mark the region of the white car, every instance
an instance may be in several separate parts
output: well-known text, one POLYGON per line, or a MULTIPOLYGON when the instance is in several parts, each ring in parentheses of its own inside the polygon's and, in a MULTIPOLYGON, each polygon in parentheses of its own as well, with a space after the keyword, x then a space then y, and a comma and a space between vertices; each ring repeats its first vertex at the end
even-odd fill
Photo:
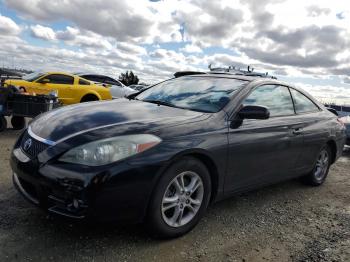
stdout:
POLYGON ((133 89, 126 86, 124 84, 117 80, 111 77, 103 75, 98 74, 82 73, 78 73, 75 75, 79 75, 81 77, 93 82, 98 83, 104 84, 110 86, 110 92, 112 96, 112 98, 119 98, 124 97, 133 93, 138 92, 133 89))

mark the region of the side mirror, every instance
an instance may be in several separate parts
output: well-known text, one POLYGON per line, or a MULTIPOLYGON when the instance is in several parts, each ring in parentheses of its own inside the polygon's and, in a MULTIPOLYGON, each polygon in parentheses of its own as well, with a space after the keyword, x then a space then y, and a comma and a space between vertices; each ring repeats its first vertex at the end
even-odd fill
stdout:
POLYGON ((265 107, 261 106, 247 105, 248 106, 244 106, 238 113, 239 118, 242 119, 267 119, 270 117, 270 113, 269 110, 265 107))
POLYGON ((45 84, 47 83, 50 83, 50 79, 46 78, 43 79, 39 82, 45 84))

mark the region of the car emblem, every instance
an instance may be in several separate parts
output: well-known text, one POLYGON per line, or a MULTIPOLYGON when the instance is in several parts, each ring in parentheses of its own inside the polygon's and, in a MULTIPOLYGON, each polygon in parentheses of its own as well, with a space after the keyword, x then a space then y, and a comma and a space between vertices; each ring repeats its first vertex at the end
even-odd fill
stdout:
POLYGON ((24 144, 24 149, 25 151, 29 150, 32 145, 32 138, 31 140, 30 138, 26 140, 24 144))

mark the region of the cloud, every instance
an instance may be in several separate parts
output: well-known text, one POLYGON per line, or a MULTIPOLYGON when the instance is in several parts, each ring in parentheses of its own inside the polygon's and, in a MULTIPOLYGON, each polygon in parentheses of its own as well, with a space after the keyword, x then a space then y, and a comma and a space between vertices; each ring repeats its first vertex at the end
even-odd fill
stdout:
POLYGON ((206 0, 204 1, 193 1, 193 5, 189 6, 189 8, 179 9, 173 17, 177 23, 183 25, 184 29, 183 36, 193 41, 198 40, 202 40, 209 43, 219 43, 226 38, 231 36, 235 30, 235 29, 243 20, 243 13, 241 10, 215 2, 206 0))
POLYGON ((249 64, 255 67, 257 71, 267 71, 286 77, 314 79, 317 75, 320 82, 333 75, 339 75, 339 85, 345 85, 343 79, 350 74, 350 53, 349 49, 350 33, 346 17, 350 10, 343 2, 322 0, 311 0, 306 3, 295 4, 294 0, 262 0, 258 3, 253 0, 223 0, 219 1, 199 0, 128 1, 100 0, 85 1, 81 0, 62 1, 30 0, 4 0, 5 5, 14 11, 21 19, 21 26, 17 25, 11 18, 0 15, 0 38, 2 42, 0 53, 1 57, 14 57, 18 63, 30 69, 54 67, 58 69, 79 71, 83 70, 106 72, 116 74, 129 68, 147 79, 161 80, 180 70, 206 70, 209 63, 218 66, 235 65, 244 68, 249 64), (37 38, 47 41, 44 47, 40 47, 29 37, 23 38, 21 32, 29 32, 31 37, 37 38), (57 29, 56 22, 70 25, 57 29))
POLYGON ((311 5, 307 7, 306 6, 307 13, 308 11, 308 16, 313 17, 318 17, 322 15, 329 15, 331 13, 331 9, 329 8, 323 8, 316 5, 311 5))
POLYGON ((191 44, 186 44, 186 46, 185 47, 180 49, 180 51, 187 53, 201 53, 203 52, 201 48, 195 45, 191 44))
POLYGON ((147 16, 149 13, 148 9, 141 10, 136 8, 133 1, 119 0, 121 1, 106 0, 86 1, 82 0, 68 1, 58 1, 36 0, 27 1, 17 0, 5 0, 6 5, 11 8, 15 9, 20 12, 23 16, 38 21, 55 21, 65 19, 76 24, 79 28, 97 33, 104 36, 114 37, 120 41, 127 41, 147 36, 151 28, 153 16, 147 16), (132 30, 129 29, 132 25, 132 30))
POLYGON ((343 83, 348 84, 350 84, 350 77, 344 77, 343 79, 343 83))
POLYGON ((45 40, 52 41, 56 40, 56 35, 54 31, 49 27, 47 27, 39 25, 35 25, 30 27, 32 36, 38 38, 45 40))
POLYGON ((2 15, 0 13, 0 34, 11 35, 17 35, 21 32, 21 28, 10 18, 2 15))

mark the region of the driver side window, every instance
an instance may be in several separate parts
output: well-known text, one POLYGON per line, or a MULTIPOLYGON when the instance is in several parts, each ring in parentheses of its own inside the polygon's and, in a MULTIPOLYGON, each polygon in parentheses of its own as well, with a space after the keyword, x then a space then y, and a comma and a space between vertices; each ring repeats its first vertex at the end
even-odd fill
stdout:
POLYGON ((264 85, 256 88, 252 91, 244 101, 242 105, 252 105, 263 106, 269 109, 271 117, 292 115, 295 114, 292 99, 288 88, 284 86, 274 85, 264 85))
POLYGON ((71 76, 59 74, 52 74, 44 77, 39 81, 40 83, 43 79, 47 79, 51 80, 48 82, 51 84, 64 84, 73 85, 74 83, 74 78, 71 76))

